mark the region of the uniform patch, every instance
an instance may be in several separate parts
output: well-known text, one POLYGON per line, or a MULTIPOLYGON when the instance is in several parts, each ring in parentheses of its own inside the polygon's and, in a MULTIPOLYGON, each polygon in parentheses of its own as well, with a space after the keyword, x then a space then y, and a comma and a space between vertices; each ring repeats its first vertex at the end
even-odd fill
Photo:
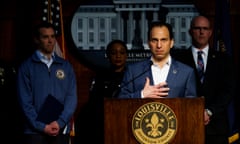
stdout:
POLYGON ((56 73, 56 77, 59 79, 64 79, 65 75, 64 71, 60 69, 61 70, 57 70, 56 73))

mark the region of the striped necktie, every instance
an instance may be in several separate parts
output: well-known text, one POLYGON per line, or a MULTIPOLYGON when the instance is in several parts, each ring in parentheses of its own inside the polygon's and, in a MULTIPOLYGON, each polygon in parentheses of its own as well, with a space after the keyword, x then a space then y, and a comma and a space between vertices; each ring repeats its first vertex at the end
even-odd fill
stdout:
POLYGON ((201 82, 203 82, 204 76, 204 62, 202 56, 203 52, 202 51, 198 51, 197 61, 198 67, 197 66, 199 77, 201 82))

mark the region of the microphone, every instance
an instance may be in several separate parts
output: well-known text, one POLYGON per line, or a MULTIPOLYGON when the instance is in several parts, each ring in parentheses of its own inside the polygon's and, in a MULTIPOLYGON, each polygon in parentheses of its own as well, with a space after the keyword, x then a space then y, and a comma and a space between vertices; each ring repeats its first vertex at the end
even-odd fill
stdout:
POLYGON ((153 63, 150 59, 149 61, 149 65, 148 63, 149 67, 148 67, 142 72, 130 80, 125 83, 124 83, 121 85, 119 85, 119 88, 114 91, 112 97, 115 98, 113 97, 118 97, 118 95, 121 89, 123 88, 137 79, 150 70, 152 65, 153 65, 153 63))

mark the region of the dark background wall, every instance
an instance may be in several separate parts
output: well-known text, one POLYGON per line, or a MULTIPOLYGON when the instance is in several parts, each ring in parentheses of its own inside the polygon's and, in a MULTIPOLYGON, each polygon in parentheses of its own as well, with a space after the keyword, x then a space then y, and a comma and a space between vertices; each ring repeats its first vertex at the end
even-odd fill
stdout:
MULTIPOLYGON (((2 0, 0 7, 0 58, 1 62, 11 67, 17 67, 20 62, 25 58, 29 56, 33 50, 32 47, 32 36, 31 34, 33 26, 35 23, 39 22, 41 15, 41 11, 40 6, 41 0, 24 1, 16 0, 2 0)), ((63 14, 64 26, 66 37, 66 42, 67 48, 66 52, 67 58, 73 65, 77 76, 78 92, 78 108, 76 114, 81 112, 81 111, 88 99, 88 93, 91 79, 95 73, 87 64, 83 64, 76 56, 73 51, 74 45, 71 39, 70 28, 72 17, 75 11, 79 6, 87 0, 62 0, 63 14)), ((238 44, 240 36, 240 20, 239 22, 240 14, 240 8, 239 10, 240 0, 230 0, 231 33, 232 38, 233 54, 236 65, 237 72, 239 73, 239 44, 238 44)), ((193 1, 200 12, 201 13, 210 17, 211 21, 214 22, 215 16, 215 1, 205 0, 193 0, 193 1)), ((11 109, 13 106, 11 105, 15 98, 14 94, 3 95, 6 97, 8 97, 7 102, 3 102, 8 105, 7 109, 11 109)), ((9 91, 14 90, 15 86, 13 81, 13 83, 7 86, 12 90, 6 89, 3 90, 9 91)), ((240 116, 239 109, 239 104, 237 107, 237 115, 240 116)), ((0 95, 3 96, 2 89, 0 95)), ((238 97, 236 100, 240 102, 238 97)), ((235 78, 239 80, 239 77, 235 78)))

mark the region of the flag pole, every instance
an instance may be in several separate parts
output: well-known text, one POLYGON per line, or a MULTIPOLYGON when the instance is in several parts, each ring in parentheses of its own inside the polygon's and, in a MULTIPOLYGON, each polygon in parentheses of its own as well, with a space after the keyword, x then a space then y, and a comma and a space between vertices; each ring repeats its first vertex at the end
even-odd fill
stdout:
MULTIPOLYGON (((62 34, 61 35, 62 42, 61 40, 62 44, 62 50, 63 58, 66 59, 65 43, 64 30, 63 18, 62 9, 62 5, 61 0, 59 0, 60 15, 61 31, 62 34)), ((74 116, 73 116, 70 121, 71 121, 70 124, 71 122, 70 138, 69 140, 70 144, 72 143, 72 137, 75 136, 75 129, 74 120, 74 116)))
POLYGON ((60 17, 61 31, 62 34, 61 35, 62 42, 61 40, 62 44, 62 48, 63 58, 65 59, 66 58, 65 45, 64 29, 63 21, 62 10, 62 5, 61 0, 59 0, 60 13, 60 17))

